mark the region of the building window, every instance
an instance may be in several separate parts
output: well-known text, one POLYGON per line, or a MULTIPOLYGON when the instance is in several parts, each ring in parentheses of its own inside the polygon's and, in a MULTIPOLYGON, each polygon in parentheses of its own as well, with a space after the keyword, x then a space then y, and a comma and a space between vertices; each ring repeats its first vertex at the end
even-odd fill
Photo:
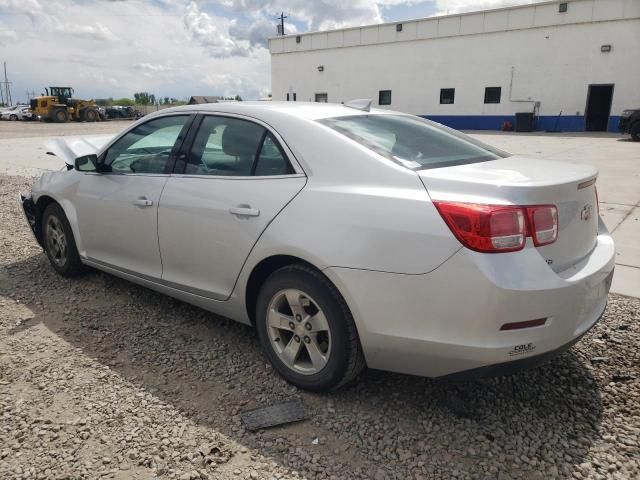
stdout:
POLYGON ((444 88, 440 90, 440 104, 454 104, 455 94, 455 89, 453 88, 444 88))
POLYGON ((297 94, 295 93, 293 93, 293 100, 294 102, 297 101, 297 94))
POLYGON ((499 104, 501 97, 501 87, 485 87, 484 104, 499 104))
POLYGON ((396 30, 397 32, 401 32, 403 29, 403 24, 401 23, 397 24, 396 25, 396 30))
POLYGON ((567 2, 563 2, 559 4, 559 13, 566 13, 568 10, 568 4, 567 2))
POLYGON ((296 37, 296 43, 299 43, 297 44, 301 43, 301 37, 302 36, 298 35, 296 37))
POLYGON ((286 101, 290 101, 290 95, 288 92, 286 95, 286 101))
POLYGON ((323 103, 327 103, 328 101, 328 94, 326 93, 316 93, 315 96, 315 102, 323 103))
POLYGON ((379 93, 379 99, 378 104, 381 105, 391 105, 391 99, 392 91, 390 90, 380 90, 379 93))

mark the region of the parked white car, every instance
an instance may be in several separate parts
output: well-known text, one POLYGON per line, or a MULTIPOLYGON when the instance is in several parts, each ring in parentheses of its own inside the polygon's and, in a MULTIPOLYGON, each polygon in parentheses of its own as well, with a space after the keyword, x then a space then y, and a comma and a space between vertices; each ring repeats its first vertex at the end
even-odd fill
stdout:
POLYGON ((54 140, 49 149, 69 164, 63 171, 46 173, 21 200, 29 223, 55 270, 66 277, 82 273, 88 265, 255 327, 266 356, 281 375, 296 386, 313 390, 334 389, 353 379, 365 367, 432 377, 501 374, 541 363, 572 346, 598 321, 605 309, 614 268, 614 242, 598 215, 594 167, 525 158, 496 150, 458 132, 420 118, 386 110, 370 110, 367 101, 343 105, 270 102, 239 102, 170 108, 145 117, 117 136, 54 140))
POLYGON ((5 110, 0 113, 0 119, 5 120, 13 120, 11 121, 32 119, 33 115, 31 109, 27 106, 19 105, 5 110))

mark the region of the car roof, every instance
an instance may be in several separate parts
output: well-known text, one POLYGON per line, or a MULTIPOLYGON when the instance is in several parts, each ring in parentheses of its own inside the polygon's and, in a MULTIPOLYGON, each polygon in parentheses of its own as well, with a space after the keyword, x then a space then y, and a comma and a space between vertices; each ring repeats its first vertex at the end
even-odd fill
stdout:
POLYGON ((154 113, 160 114, 176 112, 210 112, 233 113, 259 117, 261 113, 279 113, 283 115, 316 120, 337 117, 370 114, 380 114, 399 113, 388 110, 374 109, 368 112, 340 104, 330 103, 302 102, 264 101, 242 101, 240 102, 224 102, 183 106, 164 109, 154 113))

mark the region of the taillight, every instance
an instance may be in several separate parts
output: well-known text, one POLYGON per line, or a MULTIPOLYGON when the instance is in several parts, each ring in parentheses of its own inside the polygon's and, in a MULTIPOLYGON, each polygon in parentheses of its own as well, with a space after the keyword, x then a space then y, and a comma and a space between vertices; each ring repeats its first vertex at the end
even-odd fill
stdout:
POLYGON ((466 247, 476 251, 487 253, 494 253, 518 251, 524 248, 527 236, 532 236, 534 245, 539 246, 547 245, 556 241, 558 234, 558 225, 557 208, 552 205, 519 206, 487 205, 453 202, 436 201, 434 204, 456 238, 466 247))
POLYGON ((535 246, 542 246, 550 244, 556 241, 558 233, 558 229, 557 208, 552 205, 544 205, 540 206, 525 207, 529 218, 530 233, 535 246))
POLYGON ((462 244, 473 250, 490 253, 516 251, 524 248, 526 233, 525 217, 521 207, 483 205, 463 203, 435 202, 436 207, 451 230, 462 244))

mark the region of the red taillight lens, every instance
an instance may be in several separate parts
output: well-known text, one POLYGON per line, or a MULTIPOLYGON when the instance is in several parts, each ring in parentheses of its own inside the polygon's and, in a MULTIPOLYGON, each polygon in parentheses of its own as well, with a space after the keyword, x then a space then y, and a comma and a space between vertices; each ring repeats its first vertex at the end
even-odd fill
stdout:
POLYGON ((524 247, 528 234, 532 237, 535 246, 547 245, 556 241, 558 234, 558 223, 557 208, 553 205, 517 206, 485 205, 454 202, 447 202, 437 201, 433 203, 453 233, 464 246, 473 250, 486 253, 510 252, 520 250, 524 247))
POLYGON ((475 251, 490 253, 516 251, 524 247, 526 234, 525 217, 521 207, 482 205, 476 204, 441 202, 435 202, 436 207, 451 230, 462 244, 475 251))
POLYGON ((557 208, 552 205, 545 205, 543 206, 534 206, 526 208, 528 215, 531 234, 535 246, 540 246, 547 245, 556 241, 558 233, 558 227, 557 208))

